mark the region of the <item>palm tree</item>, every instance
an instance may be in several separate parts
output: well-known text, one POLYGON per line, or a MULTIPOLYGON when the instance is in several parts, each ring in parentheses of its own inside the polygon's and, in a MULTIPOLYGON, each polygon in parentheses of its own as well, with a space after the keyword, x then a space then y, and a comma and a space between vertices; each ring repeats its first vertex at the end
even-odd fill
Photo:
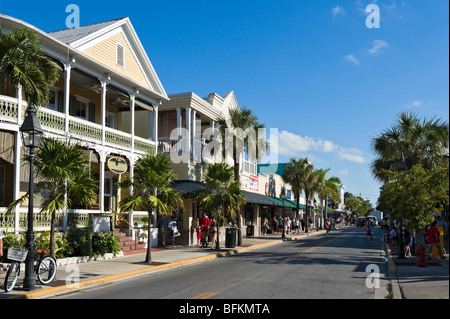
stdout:
POLYGON ((380 173, 381 169, 396 171, 402 156, 405 162, 407 170, 420 163, 426 168, 431 169, 438 166, 448 167, 449 151, 449 128, 448 123, 434 117, 430 120, 425 119, 421 120, 416 113, 410 113, 400 112, 397 116, 397 123, 376 136, 372 140, 372 148, 374 153, 377 157, 371 164, 372 173, 375 178, 386 183, 386 178, 380 173))
POLYGON ((25 99, 29 104, 31 103, 36 106, 47 105, 49 98, 49 92, 50 86, 56 82, 59 76, 57 67, 52 60, 42 53, 40 46, 40 41, 36 31, 26 28, 18 28, 9 33, 3 33, 0 26, 0 71, 5 72, 16 86, 20 84, 25 95, 25 99))
POLYGON ((330 194, 334 203, 339 201, 338 191, 339 193, 339 184, 341 184, 341 180, 337 177, 331 177, 327 179, 326 174, 330 171, 330 168, 325 169, 317 169, 318 179, 318 195, 322 203, 325 199, 325 209, 324 214, 326 215, 327 211, 328 201, 328 197, 330 194))
MULTIPOLYGON (((240 188, 240 181, 234 180, 234 168, 226 163, 216 163, 207 165, 207 170, 205 178, 207 189, 197 191, 193 193, 193 197, 198 200, 200 206, 206 211, 210 211, 219 223, 225 217, 235 219, 241 205, 246 205, 245 194, 240 188)), ((220 250, 219 237, 217 234, 216 245, 216 250, 220 250)))
POLYGON ((292 191, 297 199, 297 205, 296 210, 299 214, 300 206, 300 198, 302 190, 302 185, 301 181, 302 179, 304 166, 308 163, 303 159, 299 159, 291 158, 289 164, 285 168, 283 175, 282 173, 282 178, 284 182, 290 184, 292 188, 292 191))
MULTIPOLYGON (((265 128, 264 124, 260 123, 257 117, 252 110, 245 107, 241 109, 235 108, 229 108, 229 118, 224 117, 218 120, 218 127, 223 139, 223 152, 226 157, 226 151, 231 145, 234 165, 234 181, 240 181, 240 156, 244 151, 246 147, 249 152, 249 155, 253 157, 253 160, 261 159, 265 155, 265 151, 268 149, 269 145, 264 136, 260 136, 258 130, 265 128), (234 134, 233 140, 227 140, 227 131, 234 134), (253 134, 248 134, 250 132, 253 134)), ((241 219, 239 215, 237 219, 238 229, 238 245, 242 245, 241 219)), ((228 160, 224 156, 224 161, 228 160)))
POLYGON ((120 201, 119 206, 122 211, 129 212, 136 210, 146 210, 148 213, 148 226, 147 249, 145 263, 152 264, 151 255, 151 216, 155 210, 159 213, 171 214, 174 209, 181 209, 183 206, 182 194, 171 187, 175 176, 171 167, 171 158, 163 154, 151 155, 149 154, 138 159, 135 165, 133 180, 126 178, 119 183, 119 188, 133 187, 132 195, 120 201))
MULTIPOLYGON (((38 182, 35 188, 35 193, 46 193, 45 200, 40 207, 40 212, 50 214, 51 218, 50 243, 50 252, 51 256, 55 257, 55 243, 54 239, 56 212, 69 208, 74 205, 81 206, 90 206, 96 201, 97 195, 96 196, 97 183, 92 179, 88 170, 88 159, 83 155, 83 150, 79 144, 71 144, 60 140, 44 138, 36 155, 35 165, 38 182)), ((29 194, 27 193, 20 198, 9 205, 7 211, 12 212, 16 206, 22 203, 29 198, 29 194)))
POLYGON ((307 158, 297 160, 293 158, 290 161, 289 165, 286 166, 285 171, 282 176, 283 181, 290 184, 293 190, 297 196, 297 209, 299 209, 299 200, 301 191, 303 191, 305 195, 306 203, 306 215, 305 219, 306 225, 306 232, 309 232, 308 227, 309 211, 308 207, 311 196, 319 190, 319 180, 317 172, 313 166, 307 158))

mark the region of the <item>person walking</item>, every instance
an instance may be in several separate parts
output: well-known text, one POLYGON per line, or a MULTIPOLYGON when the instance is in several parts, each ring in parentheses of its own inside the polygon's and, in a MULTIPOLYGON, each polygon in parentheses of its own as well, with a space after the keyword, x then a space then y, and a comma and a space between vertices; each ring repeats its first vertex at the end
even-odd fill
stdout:
POLYGON ((404 232, 404 247, 405 257, 412 257, 411 253, 412 241, 413 239, 409 230, 407 229, 405 229, 404 232))
POLYGON ((175 216, 171 216, 171 220, 168 225, 168 227, 170 230, 171 235, 172 239, 172 246, 175 247, 176 247, 175 242, 175 237, 181 236, 177 228, 177 223, 175 219, 175 216))
POLYGON ((370 239, 373 240, 372 233, 372 224, 370 219, 368 218, 366 218, 365 229, 366 233, 364 239, 365 240, 369 235, 370 237, 370 239))
POLYGON ((426 255, 428 260, 431 260, 430 255, 430 253, 432 249, 432 247, 437 247, 438 250, 441 258, 441 261, 447 257, 443 256, 441 247, 440 242, 440 234, 438 229, 437 228, 437 222, 433 221, 431 225, 427 231, 426 234, 428 238, 428 242, 427 253, 426 255))
POLYGON ((210 220, 206 214, 207 213, 203 213, 203 217, 200 221, 201 229, 201 236, 202 248, 206 248, 208 245, 209 231, 211 223, 210 220))
POLYGON ((331 222, 329 218, 327 218, 326 222, 325 220, 325 226, 326 232, 328 235, 331 229, 331 222))
POLYGON ((194 218, 192 222, 192 232, 196 234, 197 242, 196 246, 200 246, 201 234, 200 226, 199 222, 199 218, 194 218))
POLYGON ((213 216, 211 219, 210 231, 211 249, 214 249, 216 246, 216 238, 218 230, 217 223, 216 219, 213 216))
POLYGON ((162 241, 163 239, 162 246, 164 247, 166 246, 166 242, 167 227, 167 223, 166 214, 164 213, 162 213, 157 223, 157 226, 162 235, 162 241))

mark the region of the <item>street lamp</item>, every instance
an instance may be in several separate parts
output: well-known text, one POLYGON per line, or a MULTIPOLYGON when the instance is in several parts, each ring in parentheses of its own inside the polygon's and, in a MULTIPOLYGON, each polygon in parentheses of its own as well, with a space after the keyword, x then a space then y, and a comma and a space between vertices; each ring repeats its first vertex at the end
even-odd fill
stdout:
MULTIPOLYGON (((399 241, 399 250, 398 259, 405 259, 404 244, 404 235, 403 222, 403 218, 404 217, 400 218, 399 241)), ((407 168, 405 160, 403 154, 402 154, 399 161, 397 171, 401 174, 405 173, 407 170, 407 168)))
POLYGON ((28 229, 26 235, 26 242, 25 246, 28 251, 27 257, 25 263, 25 276, 23 284, 24 289, 30 290, 30 291, 35 289, 34 260, 34 238, 35 238, 33 230, 33 210, 34 202, 33 198, 34 188, 34 160, 35 158, 34 149, 39 147, 43 133, 36 115, 36 111, 34 105, 30 103, 27 112, 27 114, 20 129, 23 143, 23 146, 29 148, 29 153, 28 157, 30 166, 29 183, 28 219, 28 229))
POLYGON ((282 232, 282 237, 284 240, 285 236, 285 228, 284 211, 284 202, 286 198, 286 196, 284 188, 281 191, 280 197, 282 200, 283 207, 282 208, 282 219, 283 223, 282 232))

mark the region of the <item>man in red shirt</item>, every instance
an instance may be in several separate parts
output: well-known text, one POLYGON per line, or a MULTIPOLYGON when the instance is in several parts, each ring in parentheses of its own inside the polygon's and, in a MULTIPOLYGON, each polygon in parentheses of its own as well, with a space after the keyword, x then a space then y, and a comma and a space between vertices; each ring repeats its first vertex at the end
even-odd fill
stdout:
POLYGON ((206 248, 208 244, 209 230, 209 228, 211 224, 209 219, 205 213, 203 213, 203 218, 200 219, 200 223, 202 231, 201 233, 202 235, 202 248, 206 248))
POLYGON ((433 246, 436 246, 439 252, 441 259, 445 259, 446 257, 442 255, 442 252, 440 242, 440 235, 439 231, 436 226, 438 222, 434 221, 433 222, 430 228, 428 229, 426 234, 428 238, 427 259, 431 260, 430 256, 430 252, 431 252, 433 246))

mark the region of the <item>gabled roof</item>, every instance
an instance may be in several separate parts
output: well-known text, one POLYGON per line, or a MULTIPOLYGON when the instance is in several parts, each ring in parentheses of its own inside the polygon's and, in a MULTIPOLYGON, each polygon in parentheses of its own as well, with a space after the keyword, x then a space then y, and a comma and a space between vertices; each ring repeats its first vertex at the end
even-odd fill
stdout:
POLYGON ((75 28, 66 29, 50 32, 48 34, 65 43, 70 44, 76 41, 88 36, 109 26, 125 18, 116 19, 83 26, 75 28))
MULTIPOLYGON (((120 33, 125 43, 123 43, 130 51, 137 62, 136 67, 139 71, 134 70, 132 73, 135 75, 141 72, 140 79, 137 79, 138 82, 142 83, 150 89, 167 98, 167 95, 136 33, 129 19, 130 18, 119 18, 111 20, 69 29, 61 30, 47 33, 52 37, 89 56, 93 57, 101 63, 107 65, 106 60, 102 58, 101 52, 97 51, 95 58, 91 50, 98 50, 98 46, 103 44, 105 40, 119 34, 120 33)), ((129 70, 116 68, 117 71, 126 75, 129 70)), ((116 67, 112 66, 113 70, 116 67)), ((136 78, 131 78, 136 81, 136 78)))

